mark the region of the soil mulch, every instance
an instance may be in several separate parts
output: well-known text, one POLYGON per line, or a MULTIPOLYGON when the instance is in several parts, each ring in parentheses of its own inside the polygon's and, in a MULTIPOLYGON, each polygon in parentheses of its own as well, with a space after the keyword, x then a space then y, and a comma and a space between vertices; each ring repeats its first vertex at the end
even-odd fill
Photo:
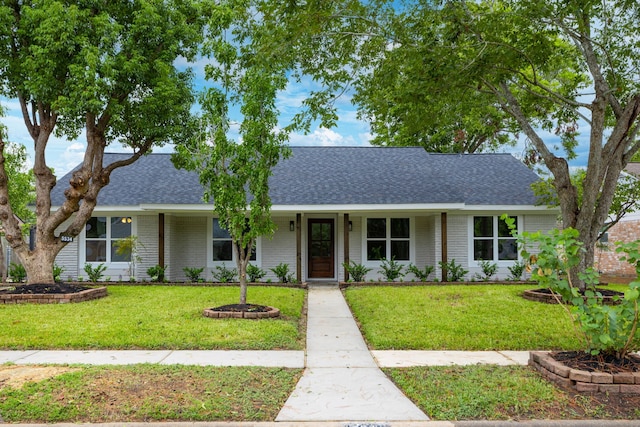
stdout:
POLYGON ((79 292, 90 289, 89 287, 72 284, 60 283, 54 284, 33 284, 13 286, 7 289, 0 290, 0 294, 70 294, 79 292))
POLYGON ((231 305, 226 305, 213 308, 209 309, 213 311, 226 312, 269 312, 269 307, 260 305, 250 304, 229 304, 231 305))
POLYGON ((611 355, 591 355, 585 352, 573 351, 555 352, 550 354, 554 359, 572 368, 592 372, 598 371, 612 374, 624 372, 640 372, 640 357, 632 354, 623 359, 618 359, 611 355))
MULTIPOLYGON (((610 289, 596 288, 596 291, 600 293, 603 297, 611 297, 618 296, 623 297, 625 293, 618 291, 612 290, 610 289)), ((540 289, 535 289, 535 292, 540 293, 551 295, 554 293, 548 288, 538 288, 540 289)))

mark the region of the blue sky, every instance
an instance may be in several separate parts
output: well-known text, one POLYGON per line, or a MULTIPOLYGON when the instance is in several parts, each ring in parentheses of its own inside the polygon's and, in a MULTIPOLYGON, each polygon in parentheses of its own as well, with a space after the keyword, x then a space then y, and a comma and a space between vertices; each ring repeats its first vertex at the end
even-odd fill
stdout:
MULTIPOLYGON (((331 129, 314 127, 308 135, 296 133, 290 135, 290 144, 296 146, 367 146, 371 138, 370 129, 367 123, 357 119, 356 108, 352 105, 349 94, 344 94, 337 102, 339 113, 339 119, 336 127, 331 129)), ((83 134, 78 140, 72 141, 52 136, 47 147, 47 161, 49 166, 53 168, 59 178, 82 161, 86 145, 83 134)), ((7 128, 10 141, 26 145, 29 157, 29 167, 33 154, 33 142, 25 127, 17 100, 2 99, 2 105, 7 109, 5 117, 0 118, 7 128)), ((306 95, 315 86, 309 79, 301 82, 290 82, 286 90, 280 93, 277 102, 281 115, 281 126, 286 125, 300 107, 306 95)), ((576 166, 586 164, 588 129, 584 124, 580 129, 582 142, 578 148, 579 158, 571 163, 576 166)), ((207 84, 203 77, 206 58, 188 65, 194 69, 196 76, 194 83, 197 89, 203 89, 207 84)), ((541 136, 551 145, 555 142, 559 142, 559 138, 554 134, 542 132, 541 136)), ((522 154, 524 143, 514 148, 508 147, 503 150, 517 155, 522 154)), ((115 143, 106 148, 108 152, 125 152, 128 151, 115 143)), ((161 148, 156 148, 153 152, 172 152, 173 148, 169 145, 161 148)), ((188 64, 176 64, 181 67, 188 64)))

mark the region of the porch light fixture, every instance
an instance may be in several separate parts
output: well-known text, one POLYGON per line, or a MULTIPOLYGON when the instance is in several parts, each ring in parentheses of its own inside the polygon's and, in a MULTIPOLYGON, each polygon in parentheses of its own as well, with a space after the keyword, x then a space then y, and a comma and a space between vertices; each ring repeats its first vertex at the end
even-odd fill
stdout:
POLYGON ((349 221, 348 224, 348 231, 350 231, 350 233, 353 229, 353 225, 352 221, 349 221))
POLYGON ((133 222, 131 221, 133 220, 129 217, 123 217, 121 220, 121 222, 124 224, 133 222))
POLYGON ((295 223, 294 221, 290 221, 289 227, 290 231, 295 231, 295 223))

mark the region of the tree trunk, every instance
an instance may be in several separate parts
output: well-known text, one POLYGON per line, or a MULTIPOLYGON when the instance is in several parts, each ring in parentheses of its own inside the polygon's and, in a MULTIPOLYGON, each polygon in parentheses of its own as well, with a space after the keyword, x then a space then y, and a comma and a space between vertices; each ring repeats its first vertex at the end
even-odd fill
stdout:
POLYGON ((7 264, 5 254, 5 249, 2 241, 0 237, 0 279, 2 282, 6 282, 7 276, 7 264))
POLYGON ((235 240, 233 243, 234 252, 236 257, 236 265, 238 270, 240 290, 240 295, 239 304, 243 305, 247 303, 247 275, 246 270, 249 263, 252 251, 253 242, 251 242, 246 248, 242 248, 235 240))
POLYGON ((25 268, 27 276, 27 284, 54 284, 55 282, 53 272, 53 267, 55 259, 60 250, 56 244, 52 245, 41 244, 33 251, 29 251, 21 255, 20 258, 25 268))

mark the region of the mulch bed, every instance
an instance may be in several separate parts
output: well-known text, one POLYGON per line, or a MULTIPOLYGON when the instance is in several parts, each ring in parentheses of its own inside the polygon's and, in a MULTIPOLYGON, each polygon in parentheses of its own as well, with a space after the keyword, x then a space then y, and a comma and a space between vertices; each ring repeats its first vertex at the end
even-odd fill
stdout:
POLYGON ((604 372, 612 374, 626 372, 640 372, 640 357, 632 354, 623 359, 618 359, 610 355, 598 355, 594 356, 585 352, 571 351, 565 352, 555 352, 550 354, 554 359, 572 368, 590 372, 604 372))
POLYGON ((90 289, 89 287, 72 284, 60 283, 54 284, 34 284, 13 286, 7 289, 0 290, 0 294, 24 294, 22 295, 31 294, 67 294, 76 293, 90 289))
POLYGON ((266 306, 261 305, 249 304, 231 304, 212 308, 210 310, 222 312, 268 312, 271 308, 266 306))

